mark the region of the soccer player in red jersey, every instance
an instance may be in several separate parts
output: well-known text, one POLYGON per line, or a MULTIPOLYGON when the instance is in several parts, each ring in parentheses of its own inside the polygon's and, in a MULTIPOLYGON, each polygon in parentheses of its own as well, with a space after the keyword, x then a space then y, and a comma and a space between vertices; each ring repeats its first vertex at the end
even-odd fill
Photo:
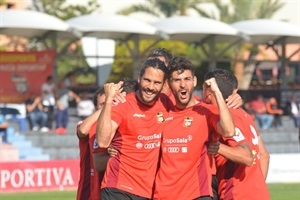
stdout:
MULTIPOLYGON (((172 56, 171 52, 164 48, 155 48, 151 50, 148 55, 148 58, 157 58, 164 62, 167 67, 169 62, 173 57, 173 54, 172 56)), ((170 98, 175 100, 172 93, 170 89, 167 81, 166 81, 163 88, 161 92, 165 94, 170 98)))
POLYGON ((208 139, 209 132, 213 128, 225 136, 229 137, 233 135, 234 131, 234 125, 228 108, 214 80, 215 79, 207 80, 204 85, 213 92, 218 100, 218 105, 220 112, 220 116, 212 114, 206 107, 206 104, 196 99, 193 94, 193 90, 197 83, 197 80, 194 74, 194 69, 190 61, 184 57, 175 57, 169 62, 170 76, 168 80, 172 92, 175 98, 176 102, 175 108, 171 110, 165 122, 162 137, 161 156, 160 165, 155 182, 155 186, 154 199, 166 200, 187 199, 211 200, 212 193, 211 188, 211 176, 208 159, 207 151, 205 143, 208 139))
MULTIPOLYGON (((242 199, 249 200, 262 199, 266 200, 270 199, 268 189, 265 180, 267 175, 269 159, 269 154, 265 148, 255 124, 250 115, 240 108, 231 111, 236 128, 235 135, 231 138, 219 137, 220 144, 218 152, 215 157, 216 161, 218 185, 218 192, 221 200, 237 199, 238 200, 242 199)), ((232 93, 237 87, 237 81, 233 74, 226 70, 218 69, 206 73, 205 80, 214 77, 216 80, 224 97, 225 98, 232 93)), ((210 95, 208 90, 205 94, 205 98, 208 103, 214 104, 214 99, 212 95, 210 95)))
POLYGON ((118 91, 120 86, 115 84, 105 84, 106 100, 102 111, 98 120, 97 135, 97 141, 99 146, 105 148, 111 145, 119 151, 118 155, 109 159, 103 181, 101 187, 101 198, 113 200, 114 199, 148 199, 152 197, 152 191, 158 162, 162 128, 166 114, 166 104, 170 103, 166 95, 160 93, 165 82, 167 69, 164 63, 158 59, 147 59, 142 66, 138 80, 139 84, 139 88, 137 92, 126 95, 126 102, 117 105, 113 105, 112 99, 118 91))
MULTIPOLYGON (((96 111, 91 115, 82 121, 78 123, 77 133, 80 143, 80 167, 81 171, 79 184, 78 189, 77 199, 92 200, 100 200, 100 184, 103 178, 104 172, 105 171, 107 162, 110 157, 107 153, 107 149, 98 147, 95 141, 95 136, 97 124, 97 120, 100 114, 103 105, 105 100, 104 88, 102 87, 95 92, 93 100, 96 108, 96 111), (87 197, 89 193, 89 198, 87 197)), ((137 81, 127 78, 121 80, 123 84, 122 93, 124 93, 120 96, 125 96, 126 94, 136 90, 137 88, 137 81)))
POLYGON ((94 163, 92 157, 92 153, 94 140, 92 138, 93 134, 95 134, 96 127, 95 124, 98 118, 105 99, 104 88, 100 88, 95 92, 93 100, 96 110, 93 114, 78 123, 76 132, 79 139, 80 164, 80 175, 77 192, 77 200, 99 200, 100 196, 100 182, 99 175, 96 171, 94 167, 94 163))
POLYGON ((94 99, 94 104, 97 109, 98 110, 82 121, 78 123, 76 132, 79 139, 80 164, 80 176, 78 185, 77 196, 77 200, 99 200, 99 191, 100 185, 99 176, 97 172, 95 171, 92 157, 92 153, 93 141, 90 139, 93 132, 95 133, 95 128, 92 128, 100 113, 103 104, 105 99, 104 90, 102 87, 95 92, 94 99))

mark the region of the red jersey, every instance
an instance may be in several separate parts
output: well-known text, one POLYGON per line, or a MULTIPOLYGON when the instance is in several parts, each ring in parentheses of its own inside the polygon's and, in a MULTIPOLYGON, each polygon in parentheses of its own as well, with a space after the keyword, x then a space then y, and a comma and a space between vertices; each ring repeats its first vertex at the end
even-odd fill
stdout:
MULTIPOLYGON (((77 194, 77 200, 85 200, 89 199, 90 195, 90 168, 90 159, 91 159, 90 155, 89 138, 87 137, 82 138, 78 137, 79 139, 79 143, 80 163, 80 172, 78 185, 77 194)), ((78 128, 82 122, 81 120, 77 125, 76 131, 76 135, 78 132, 78 128)))
POLYGON ((244 142, 248 142, 251 149, 254 160, 253 166, 249 167, 241 164, 235 163, 231 161, 226 159, 222 156, 218 154, 215 156, 217 169, 217 176, 219 184, 219 195, 221 200, 223 199, 252 200, 258 200, 262 199, 266 200, 270 199, 268 189, 263 175, 261 170, 260 163, 260 154, 258 146, 258 139, 259 133, 256 128, 255 124, 250 115, 242 109, 232 109, 231 112, 236 128, 235 135, 231 138, 227 138, 221 137, 220 142, 230 146, 235 146, 244 142))
MULTIPOLYGON (((103 178, 103 173, 98 173, 95 168, 94 166, 93 157, 92 152, 93 154, 93 149, 95 145, 95 137, 97 122, 95 122, 90 129, 88 137, 80 138, 79 137, 80 159, 80 175, 77 194, 77 200, 100 200, 100 184, 103 178)), ((80 125, 83 121, 79 122, 77 126, 77 130, 80 125)))
POLYGON ((212 196, 211 181, 211 175, 207 151, 205 143, 208 139, 209 131, 219 119, 219 116, 213 114, 203 106, 203 102, 180 111, 176 110, 170 112, 165 124, 163 131, 161 160, 160 165, 155 182, 155 186, 154 199, 166 200, 187 199, 194 199, 203 196, 212 196))
MULTIPOLYGON (((97 122, 95 122, 92 126, 89 132, 89 138, 90 156, 90 191, 91 189, 90 195, 90 199, 88 200, 100 200, 100 190, 101 182, 103 178, 104 174, 104 172, 101 173, 97 172, 97 171, 94 166, 93 156, 94 148, 96 148, 97 145, 96 140, 96 132, 97 122)), ((102 151, 106 151, 106 148, 100 148, 102 151)))
POLYGON ((111 157, 108 162, 107 167, 101 188, 110 187, 119 189, 142 197, 151 198, 155 176, 157 169, 163 124, 164 119, 166 115, 166 108, 164 104, 169 102, 162 93, 154 106, 149 107, 142 104, 135 98, 135 93, 131 93, 126 96, 126 102, 116 105, 112 107, 112 120, 116 122, 119 126, 114 138, 111 143, 119 152, 115 157, 111 157))

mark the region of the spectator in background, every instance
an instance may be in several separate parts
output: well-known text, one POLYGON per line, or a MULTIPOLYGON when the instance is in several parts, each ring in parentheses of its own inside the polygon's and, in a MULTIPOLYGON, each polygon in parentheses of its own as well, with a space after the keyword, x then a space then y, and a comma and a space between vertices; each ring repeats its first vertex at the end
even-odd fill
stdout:
POLYGON ((69 108, 69 101, 73 99, 75 99, 76 103, 78 103, 80 102, 80 98, 77 94, 66 87, 64 82, 62 79, 57 85, 56 108, 57 106, 56 113, 56 128, 55 132, 58 134, 65 134, 67 130, 66 130, 68 122, 69 116, 69 112, 68 114, 69 108))
POLYGON ((40 129, 41 132, 48 132, 50 128, 46 127, 47 119, 47 115, 43 110, 42 100, 40 96, 38 96, 35 94, 30 94, 28 98, 25 103, 26 107, 27 119, 28 117, 30 127, 32 131, 37 131, 40 129))
POLYGON ((47 76, 45 84, 44 82, 41 87, 42 97, 43 110, 47 113, 47 122, 46 126, 50 129, 52 129, 53 125, 54 115, 55 97, 55 85, 53 79, 54 78, 50 75, 51 76, 47 76))
POLYGON ((275 97, 271 97, 266 103, 266 105, 267 113, 268 113, 274 116, 274 118, 273 123, 274 127, 281 127, 282 125, 281 115, 283 114, 283 110, 279 108, 277 101, 275 97))
POLYGON ((89 93, 87 91, 83 91, 81 94, 81 98, 80 102, 77 103, 77 116, 82 120, 83 120, 87 117, 91 115, 95 110, 95 106, 97 102, 92 102, 94 101, 89 98, 89 93))
POLYGON ((70 88, 68 89, 76 87, 77 85, 75 74, 74 72, 68 72, 65 76, 64 81, 65 87, 70 88))
POLYGON ((250 102, 246 103, 245 106, 246 110, 254 113, 255 117, 258 121, 259 125, 262 129, 266 129, 270 128, 273 122, 274 116, 267 113, 267 110, 266 105, 264 99, 262 95, 257 95, 255 99, 250 102))
POLYGON ((7 139, 7 129, 9 124, 7 124, 9 123, 5 121, 4 117, 0 112, 0 135, 2 138, 2 143, 6 143, 8 142, 7 139))
POLYGON ((300 103, 297 99, 296 95, 292 95, 290 98, 290 99, 286 104, 286 108, 289 115, 294 121, 294 124, 297 129, 298 126, 300 130, 300 103))

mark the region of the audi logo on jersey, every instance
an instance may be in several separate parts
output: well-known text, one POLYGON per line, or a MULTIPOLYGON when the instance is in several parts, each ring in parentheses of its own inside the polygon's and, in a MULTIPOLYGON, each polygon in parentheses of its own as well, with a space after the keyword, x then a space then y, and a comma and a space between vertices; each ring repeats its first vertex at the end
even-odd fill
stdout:
POLYGON ((160 142, 150 143, 145 144, 143 145, 142 143, 138 142, 136 145, 137 148, 140 149, 144 147, 144 149, 153 149, 157 147, 160 147, 160 142))
POLYGON ((168 153, 179 153, 180 149, 179 147, 168 147, 168 153))

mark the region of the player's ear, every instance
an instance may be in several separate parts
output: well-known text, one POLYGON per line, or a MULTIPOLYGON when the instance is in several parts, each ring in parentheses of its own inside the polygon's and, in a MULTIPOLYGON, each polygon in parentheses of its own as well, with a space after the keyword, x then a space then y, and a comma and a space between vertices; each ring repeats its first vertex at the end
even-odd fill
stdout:
POLYGON ((197 77, 195 76, 193 77, 194 87, 198 86, 197 85, 197 77))

